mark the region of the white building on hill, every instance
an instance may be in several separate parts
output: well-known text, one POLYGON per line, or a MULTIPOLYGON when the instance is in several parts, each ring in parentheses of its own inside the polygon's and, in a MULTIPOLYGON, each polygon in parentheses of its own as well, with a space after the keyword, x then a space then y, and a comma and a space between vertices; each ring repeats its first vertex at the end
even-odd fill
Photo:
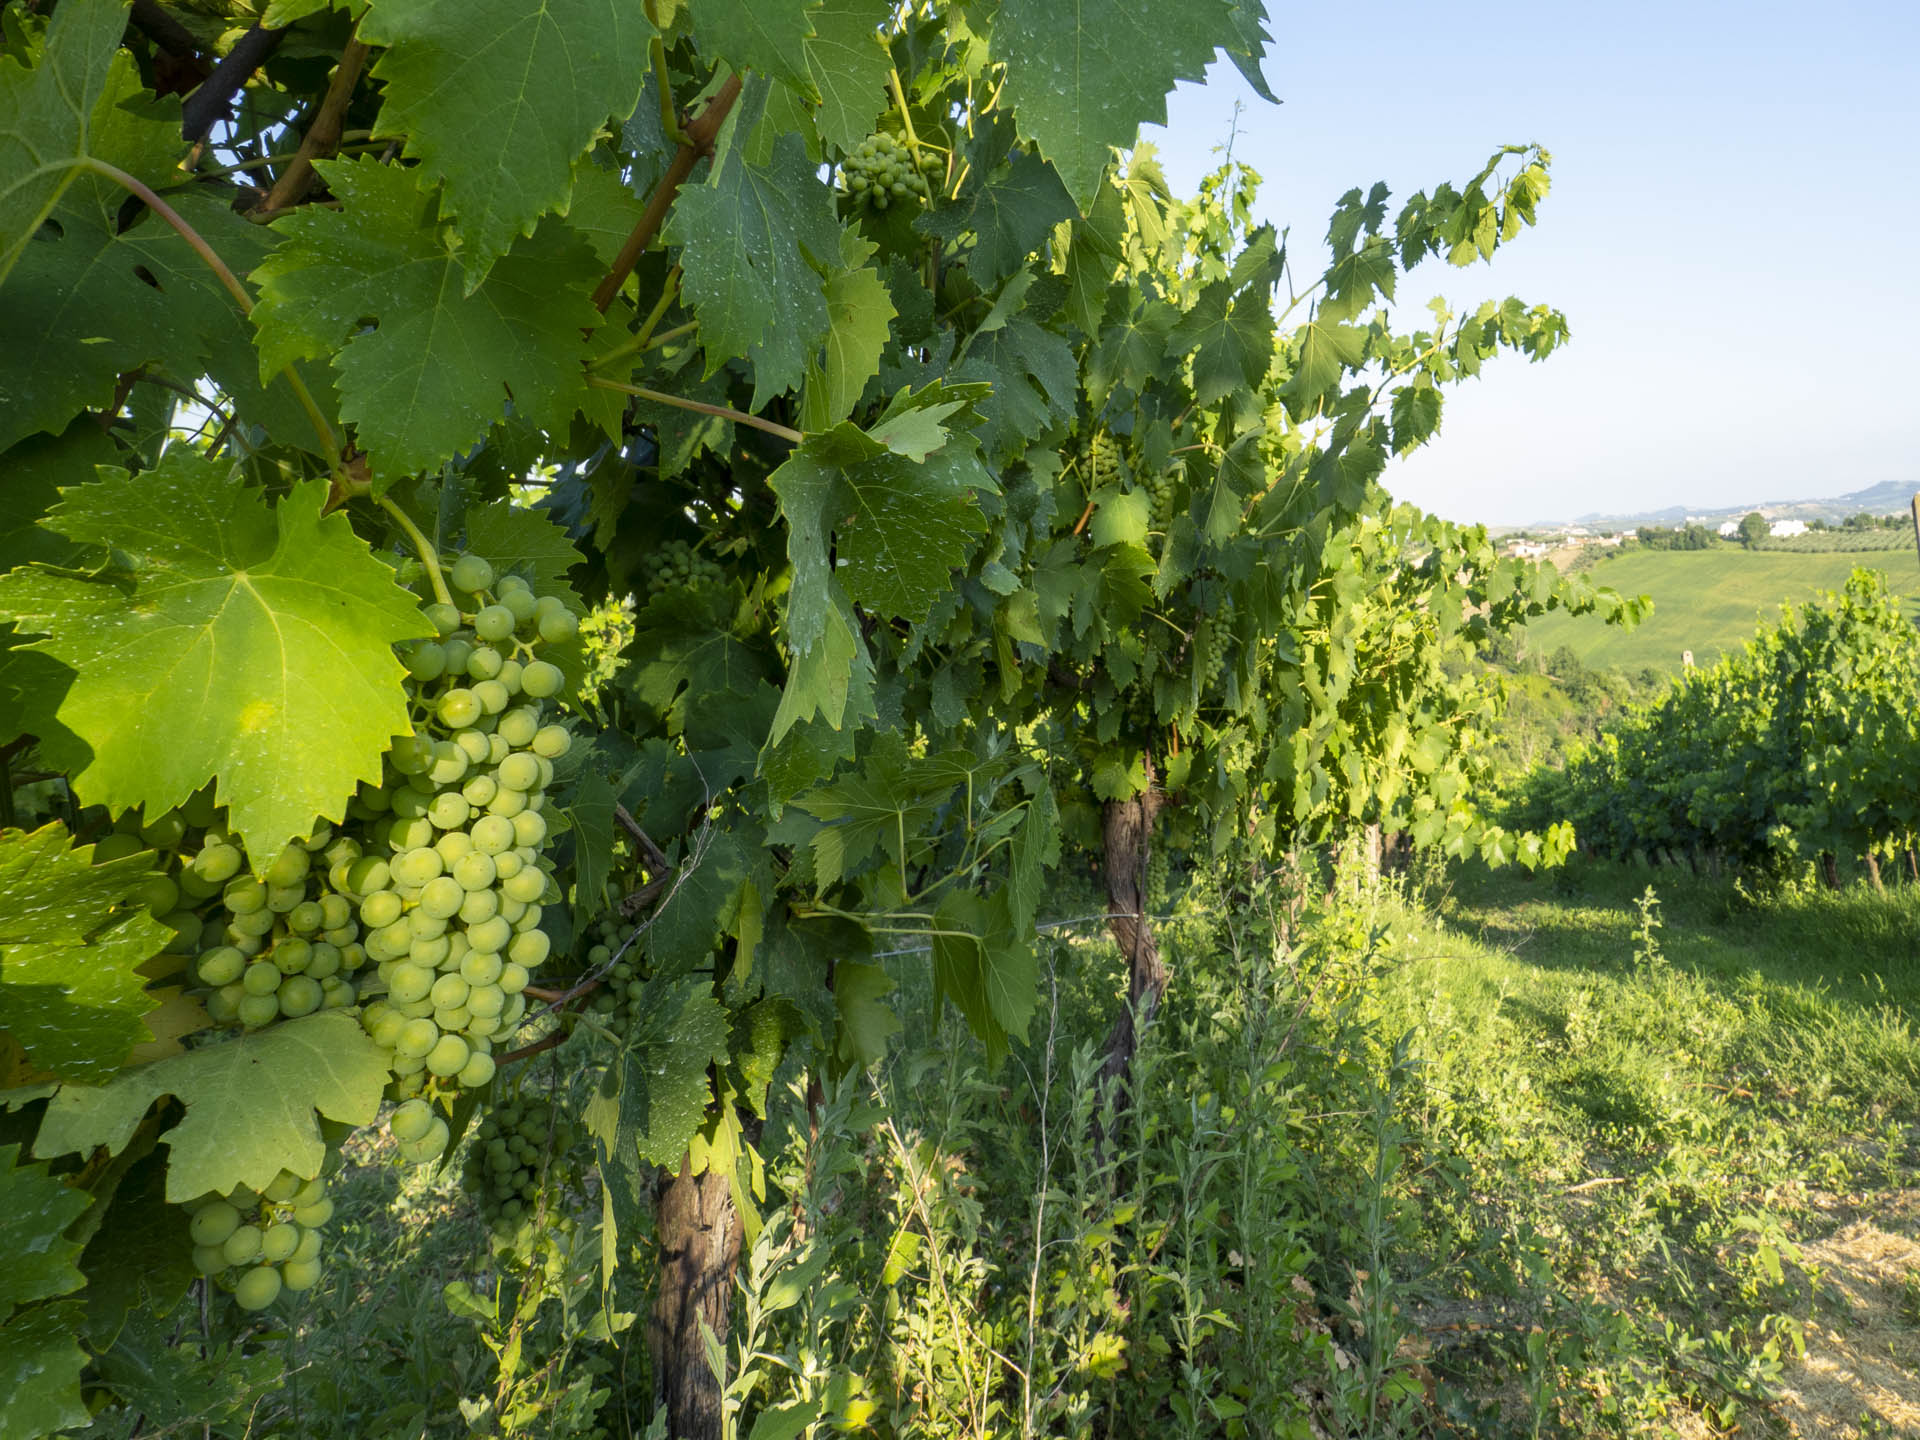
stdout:
POLYGON ((1805 534, 1809 530, 1806 522, 1798 520, 1779 520, 1771 522, 1770 535, 1775 538, 1788 538, 1805 534))

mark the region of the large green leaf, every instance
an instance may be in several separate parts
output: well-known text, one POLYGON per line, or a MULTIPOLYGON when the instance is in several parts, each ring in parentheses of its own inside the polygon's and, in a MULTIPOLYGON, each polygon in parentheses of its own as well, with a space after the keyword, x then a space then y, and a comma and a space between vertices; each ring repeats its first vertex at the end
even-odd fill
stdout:
POLYGON ((648 44, 655 33, 642 6, 627 0, 378 0, 359 21, 359 38, 387 48, 372 70, 385 87, 376 133, 406 136, 405 153, 421 161, 421 174, 446 183, 445 213, 458 219, 462 244, 458 254, 469 292, 487 278, 490 267, 549 212, 565 210, 572 187, 572 167, 610 119, 620 120, 633 113, 648 66, 648 44))
POLYGON ((967 268, 982 289, 990 289, 1025 265, 1029 255, 1039 249, 1057 223, 1075 217, 1077 210, 1054 167, 1030 150, 1015 155, 1011 164, 966 198, 929 212, 915 221, 915 228, 939 238, 951 246, 966 232, 975 238, 966 255, 967 268))
POLYGON ((736 146, 705 185, 682 190, 667 227, 666 240, 681 247, 683 294, 698 320, 710 374, 733 357, 750 357, 754 363, 756 411, 770 398, 801 383, 807 361, 830 327, 821 271, 840 263, 840 232, 826 187, 822 184, 798 134, 782 134, 766 167, 750 163, 736 146))
POLYGON ((742 70, 750 70, 780 79, 802 95, 815 98, 814 85, 809 73, 805 47, 814 33, 809 11, 816 0, 700 0, 694 7, 695 40, 703 54, 742 70))
POLYGON ((880 31, 890 20, 892 7, 887 0, 827 0, 810 14, 815 34, 806 42, 807 71, 822 100, 814 122, 822 139, 848 152, 871 131, 876 115, 888 103, 885 90, 891 63, 880 31))
POLYGON ((50 1176, 46 1164, 19 1164, 19 1145, 0 1146, 0 1253, 8 1257, 4 1269, 0 1269, 0 1318, 21 1304, 75 1291, 86 1282, 77 1262, 83 1247, 64 1233, 93 1200, 90 1195, 50 1176))
POLYGON ((149 916, 134 894, 151 874, 150 859, 136 855, 94 867, 91 846, 73 850, 66 827, 55 822, 31 833, 0 831, 0 1002, 0 1028, 17 1040, 35 1066, 65 1079, 95 1082, 110 1078, 136 1046, 153 1038, 141 1019, 157 1006, 136 968, 164 950, 173 932, 149 916))
POLYGON ((29 68, 15 55, 0 55, 0 283, 7 278, 24 248, 53 209, 74 172, 75 163, 90 153, 90 130, 95 99, 104 86, 126 27, 127 0, 73 0, 58 7, 45 37, 39 65, 29 68))
POLYGON ((89 1412, 81 1398, 80 1379, 88 1358, 74 1338, 83 1323, 84 1309, 76 1300, 27 1308, 0 1326, 0 1440, 41 1440, 58 1431, 88 1424, 89 1412))
POLYGON ((1131 147, 1141 123, 1165 123, 1165 97, 1179 80, 1200 81, 1218 46, 1236 43, 1230 7, 1222 0, 1180 0, 1176 5, 1147 0, 1004 0, 992 31, 992 54, 1007 67, 1006 93, 1014 108, 1020 130, 1055 165, 1075 201, 1084 208, 1090 203, 1115 148, 1131 147))
POLYGON ((469 547, 492 562, 498 571, 521 573, 538 593, 558 595, 577 611, 586 609, 569 580, 569 571, 584 560, 564 530, 543 512, 501 502, 470 511, 467 522, 469 547))
POLYGON ((47 1157, 104 1146, 112 1153, 124 1147, 156 1099, 170 1095, 185 1108, 185 1115, 162 1136, 170 1150, 166 1197, 175 1203, 243 1185, 262 1190, 284 1169, 303 1176, 317 1176, 327 1154, 315 1113, 355 1127, 370 1124, 378 1113, 388 1073, 385 1055, 366 1035, 355 1017, 333 1010, 292 1021, 126 1071, 103 1087, 64 1085, 50 1101, 34 1146, 35 1155, 47 1157))
POLYGON ((652 984, 649 995, 633 1008, 635 1019, 584 1112, 585 1123, 608 1157, 629 1158, 635 1151, 644 1162, 677 1169, 712 1097, 708 1066, 726 1061, 729 1024, 707 981, 691 979, 652 984))
POLYGON ((139 477, 108 470, 98 482, 70 491, 48 524, 71 540, 110 548, 120 566, 85 579, 36 566, 0 577, 0 615, 46 638, 33 646, 78 672, 57 714, 92 752, 72 759, 76 785, 88 802, 156 814, 182 803, 211 779, 253 856, 271 858, 288 839, 309 834, 317 816, 337 820, 358 783, 379 780, 382 755, 393 737, 412 730, 392 643, 429 633, 416 603, 338 514, 322 515, 326 485, 307 481, 272 508, 235 473, 178 446, 139 477))
POLYGON ((543 223, 532 238, 515 240, 472 293, 462 291, 459 254, 435 213, 435 201, 415 189, 409 171, 364 160, 320 163, 341 208, 304 207, 276 224, 286 239, 253 275, 263 294, 254 312, 264 376, 295 359, 331 357, 338 376, 342 417, 351 422, 378 475, 387 479, 438 466, 480 441, 511 405, 521 421, 561 433, 587 394, 582 366, 589 353, 584 335, 601 321, 587 296, 601 270, 590 246, 555 220, 543 223))

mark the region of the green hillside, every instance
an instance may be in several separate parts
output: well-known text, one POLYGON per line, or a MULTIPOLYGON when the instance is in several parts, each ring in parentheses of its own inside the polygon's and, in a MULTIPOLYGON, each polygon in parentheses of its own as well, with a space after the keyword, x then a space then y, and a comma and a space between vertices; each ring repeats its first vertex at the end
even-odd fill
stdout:
POLYGON ((1655 601, 1654 613, 1631 633, 1603 625, 1591 617, 1550 616, 1527 629, 1528 650, 1544 654, 1565 643, 1591 667, 1679 669, 1683 652, 1692 650, 1696 664, 1709 664, 1727 648, 1750 638, 1760 617, 1770 617, 1782 602, 1803 600, 1819 589, 1838 589, 1856 565, 1882 569, 1895 589, 1907 594, 1910 612, 1920 615, 1920 562, 1912 551, 1867 554, 1754 551, 1731 547, 1700 551, 1632 551, 1603 561, 1590 573, 1594 581, 1628 594, 1649 594, 1655 601))

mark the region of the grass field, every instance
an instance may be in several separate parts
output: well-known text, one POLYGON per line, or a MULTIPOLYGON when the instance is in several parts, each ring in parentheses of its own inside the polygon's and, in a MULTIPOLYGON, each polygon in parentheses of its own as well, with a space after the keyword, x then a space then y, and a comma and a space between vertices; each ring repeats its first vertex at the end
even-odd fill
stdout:
POLYGON ((1803 600, 1818 589, 1839 589, 1856 564, 1882 569, 1895 589, 1908 595, 1911 610, 1920 615, 1920 565, 1911 550, 1872 554, 1753 551, 1731 547, 1705 551, 1634 551, 1602 562, 1589 573, 1594 582, 1626 593, 1651 595, 1655 612, 1634 631, 1624 632, 1586 617, 1550 616, 1528 628, 1528 647, 1544 653, 1567 644, 1591 667, 1636 670, 1647 665, 1673 672, 1681 667, 1683 651, 1691 650, 1697 664, 1708 664, 1752 635, 1759 619, 1771 619, 1781 602, 1803 600))

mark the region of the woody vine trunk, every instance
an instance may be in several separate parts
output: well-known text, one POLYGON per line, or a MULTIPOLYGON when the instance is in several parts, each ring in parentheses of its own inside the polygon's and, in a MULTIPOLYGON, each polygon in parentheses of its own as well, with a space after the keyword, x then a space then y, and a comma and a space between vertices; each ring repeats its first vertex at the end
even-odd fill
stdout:
POLYGON ((731 1291, 743 1240, 742 1221, 734 1206, 726 1173, 709 1168, 694 1176, 685 1157, 677 1174, 661 1169, 656 1180, 656 1231, 659 1248, 658 1289, 650 1317, 649 1336, 655 1407, 664 1407, 668 1433, 678 1440, 719 1440, 723 1432, 723 1384, 708 1361, 701 1322, 724 1344, 728 1331, 731 1291))
POLYGON ((1105 802, 1103 809, 1103 844, 1109 928, 1128 966, 1128 997, 1109 1034, 1102 1071, 1103 1086, 1114 1095, 1116 1109, 1124 1106, 1127 1080, 1141 1034, 1154 1017, 1170 979, 1147 910, 1147 873, 1155 821, 1165 799, 1149 764, 1147 789, 1129 798, 1105 802))

